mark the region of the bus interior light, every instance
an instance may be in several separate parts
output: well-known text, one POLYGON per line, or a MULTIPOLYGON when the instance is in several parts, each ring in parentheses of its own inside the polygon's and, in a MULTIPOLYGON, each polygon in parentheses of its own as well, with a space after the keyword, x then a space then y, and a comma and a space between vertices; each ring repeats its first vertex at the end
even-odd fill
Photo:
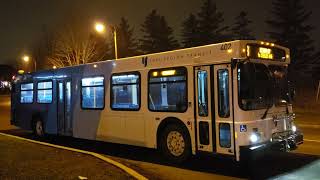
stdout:
POLYGON ((24 74, 25 71, 23 70, 18 70, 18 74, 24 74))
POLYGON ((165 70, 167 71, 162 71, 161 74, 163 76, 168 76, 175 75, 176 71, 177 70, 165 70))
POLYGON ((158 76, 158 72, 154 71, 156 72, 154 72, 151 74, 155 77, 158 76))
POLYGON ((228 53, 232 53, 232 49, 228 49, 227 51, 228 53))

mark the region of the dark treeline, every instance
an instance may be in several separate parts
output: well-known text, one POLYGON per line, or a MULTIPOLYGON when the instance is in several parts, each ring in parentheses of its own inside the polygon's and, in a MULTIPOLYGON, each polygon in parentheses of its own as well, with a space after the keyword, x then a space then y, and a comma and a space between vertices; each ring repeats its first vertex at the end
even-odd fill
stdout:
MULTIPOLYGON (((173 28, 168 23, 165 16, 158 13, 156 9, 148 13, 140 26, 138 30, 130 26, 129 20, 123 17, 118 25, 116 25, 118 41, 118 54, 120 58, 143 54, 153 53, 177 49, 184 47, 191 47, 215 43, 232 40, 239 40, 255 39, 253 28, 251 26, 254 22, 249 19, 248 12, 242 11, 234 18, 234 22, 230 25, 225 25, 224 13, 219 10, 214 0, 203 0, 198 12, 191 12, 181 23, 180 38, 175 37, 173 28), (140 30, 141 37, 138 38, 135 33, 140 30), (177 39, 181 39, 180 43, 177 39)), ((292 61, 289 69, 290 73, 296 75, 298 71, 300 76, 304 76, 313 77, 313 79, 320 79, 320 53, 315 51, 313 39, 309 36, 314 27, 307 23, 312 13, 305 8, 302 0, 272 0, 272 10, 269 14, 269 17, 265 20, 272 31, 266 32, 269 36, 268 41, 290 48, 292 61)), ((102 57, 96 60, 108 59, 112 59, 114 56, 113 38, 108 39, 107 42, 103 41, 98 37, 92 35, 87 37, 95 39, 94 43, 88 40, 87 45, 83 48, 88 51, 85 57, 89 58, 96 57, 96 55, 90 55, 91 51, 102 57), (99 47, 106 52, 101 55, 89 47, 92 45, 94 47, 99 47)), ((89 62, 95 60, 76 60, 74 62, 89 62)), ((80 54, 76 58, 82 58, 85 56, 80 54)), ((69 53, 78 52, 71 49, 69 53)), ((62 63, 61 66, 68 64, 62 63)), ((50 52, 55 52, 51 49, 50 52)))

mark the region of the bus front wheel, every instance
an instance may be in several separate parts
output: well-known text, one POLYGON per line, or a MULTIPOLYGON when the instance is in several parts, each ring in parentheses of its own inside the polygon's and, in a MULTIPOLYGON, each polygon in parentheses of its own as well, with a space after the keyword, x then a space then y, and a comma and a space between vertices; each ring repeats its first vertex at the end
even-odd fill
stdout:
POLYGON ((33 122, 33 130, 34 134, 38 137, 43 137, 45 133, 44 134, 44 129, 43 122, 40 118, 36 118, 33 122))
POLYGON ((191 142, 187 129, 177 124, 171 124, 166 127, 165 127, 163 132, 160 138, 160 148, 164 156, 168 159, 176 163, 180 163, 184 161, 190 157, 191 155, 191 142))

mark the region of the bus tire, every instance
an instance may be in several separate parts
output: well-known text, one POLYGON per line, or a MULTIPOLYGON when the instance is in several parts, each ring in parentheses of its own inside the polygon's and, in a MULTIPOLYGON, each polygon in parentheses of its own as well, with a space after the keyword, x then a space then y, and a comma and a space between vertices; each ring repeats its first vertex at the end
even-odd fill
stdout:
POLYGON ((33 131, 34 135, 36 135, 38 137, 44 137, 45 133, 44 129, 43 122, 40 117, 36 117, 33 121, 33 131))
POLYGON ((160 149, 163 154, 165 158, 175 163, 180 163, 188 159, 191 155, 191 142, 188 131, 186 128, 178 124, 169 124, 168 126, 164 128, 163 132, 161 133, 160 142, 160 149))

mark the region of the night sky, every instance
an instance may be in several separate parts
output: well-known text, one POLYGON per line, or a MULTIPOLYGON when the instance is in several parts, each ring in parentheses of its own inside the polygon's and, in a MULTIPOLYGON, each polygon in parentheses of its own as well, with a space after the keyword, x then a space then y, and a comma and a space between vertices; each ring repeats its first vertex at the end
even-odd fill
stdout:
MULTIPOLYGON (((179 38, 181 27, 181 23, 191 12, 197 13, 201 5, 201 0, 130 0, 1 0, 0 7, 0 64, 8 63, 13 64, 20 59, 23 54, 28 52, 34 41, 41 36, 41 28, 44 24, 49 28, 57 28, 58 24, 71 15, 85 17, 92 22, 102 19, 108 23, 118 23, 122 15, 129 19, 129 23, 135 27, 135 33, 139 34, 140 30, 140 26, 146 16, 152 9, 156 8, 160 14, 165 16, 169 24, 174 30, 177 38, 179 38)), ((219 10, 224 12, 225 24, 230 25, 233 21, 234 17, 238 14, 240 10, 245 10, 249 12, 249 17, 253 22, 252 27, 257 38, 267 40, 266 30, 268 29, 265 23, 266 17, 270 16, 271 4, 270 0, 266 1, 250 0, 243 0, 239 1, 229 0, 216 0, 217 4, 219 10)), ((314 11, 310 21, 316 28, 313 32, 312 36, 315 41, 315 45, 320 48, 320 25, 319 21, 320 13, 320 1, 312 0, 305 0, 307 8, 314 11)), ((87 25, 92 27, 92 24, 87 25)))

